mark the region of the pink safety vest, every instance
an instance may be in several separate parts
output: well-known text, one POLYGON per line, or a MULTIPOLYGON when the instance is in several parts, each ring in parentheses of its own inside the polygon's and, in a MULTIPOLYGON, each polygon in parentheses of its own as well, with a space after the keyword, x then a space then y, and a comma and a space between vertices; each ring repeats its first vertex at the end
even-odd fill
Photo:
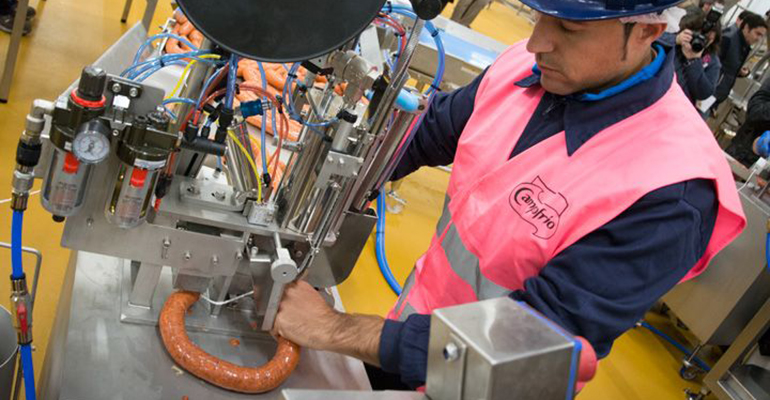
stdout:
POLYGON ((419 260, 389 318, 402 320, 411 313, 429 314, 434 309, 501 296, 522 288, 525 280, 536 275, 554 256, 586 235, 611 221, 645 195, 659 188, 693 179, 710 179, 715 182, 719 203, 716 225, 704 255, 684 279, 688 280, 703 272, 711 258, 737 236, 745 226, 745 219, 730 169, 712 134, 677 84, 673 83, 667 93, 653 105, 599 132, 572 155, 568 156, 564 133, 556 134, 512 158, 508 158, 545 91, 541 87, 523 88, 513 85, 531 73, 534 56, 525 50, 525 43, 521 42, 506 50, 488 70, 478 89, 473 113, 459 140, 443 214, 429 248, 419 260))

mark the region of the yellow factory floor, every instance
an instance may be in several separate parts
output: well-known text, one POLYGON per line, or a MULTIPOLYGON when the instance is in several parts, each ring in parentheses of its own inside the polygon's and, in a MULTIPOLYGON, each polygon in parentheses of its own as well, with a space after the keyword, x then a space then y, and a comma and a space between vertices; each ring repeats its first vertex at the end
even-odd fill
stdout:
MULTIPOLYGON (((82 66, 94 60, 141 16, 144 2, 136 1, 127 26, 118 22, 124 1, 114 0, 51 0, 32 3, 39 10, 34 32, 24 39, 9 105, 0 105, 0 201, 8 197, 16 143, 31 101, 35 98, 55 98, 79 73, 82 66)), ((679 400, 684 398, 683 389, 699 387, 678 378, 681 355, 647 331, 636 329, 619 338, 611 356, 601 362, 598 377, 577 397, 582 400, 607 399, 636 399, 679 400)), ((399 193, 409 202, 401 215, 388 215, 387 232, 387 253, 396 278, 403 281, 416 258, 428 243, 440 210, 449 174, 435 169, 423 169, 407 179, 399 193)), ((42 250, 45 256, 35 315, 35 367, 38 378, 46 350, 69 252, 58 246, 62 230, 41 207, 37 198, 33 198, 26 216, 24 244, 42 250)), ((384 314, 395 299, 379 273, 370 240, 350 279, 339 287, 346 309, 355 312, 384 314)), ((525 38, 532 30, 526 21, 515 15, 515 11, 499 3, 494 3, 490 9, 484 11, 471 27, 506 44, 525 38)), ((1 204, 0 212, 0 241, 10 241, 10 213, 7 204, 1 204)), ((0 249, 0 280, 11 272, 8 250, 0 249)), ((156 27, 170 12, 169 1, 161 0, 155 20, 156 27)), ((0 281, 0 305, 8 306, 9 285, 0 281)), ((0 33, 0 62, 4 62, 4 51, 8 43, 8 35, 0 33)), ((26 268, 32 267, 31 259, 26 259, 26 268)), ((451 6, 444 15, 451 15, 451 6)))

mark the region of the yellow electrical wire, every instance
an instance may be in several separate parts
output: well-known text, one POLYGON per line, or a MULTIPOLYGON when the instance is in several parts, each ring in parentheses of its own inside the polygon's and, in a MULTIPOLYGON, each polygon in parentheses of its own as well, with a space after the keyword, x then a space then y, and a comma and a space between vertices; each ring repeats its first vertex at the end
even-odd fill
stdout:
MULTIPOLYGON (((191 60, 188 64, 184 69, 182 73, 180 78, 176 84, 174 88, 170 93, 164 100, 167 100, 175 96, 177 91, 180 89, 191 68, 198 60, 191 60)), ((197 57, 207 59, 219 59, 222 57, 217 54, 206 54, 197 57)))
POLYGON ((228 134, 232 140, 239 148, 244 155, 248 160, 253 170, 258 183, 258 198, 257 200, 260 204, 262 201, 262 185, 261 178, 257 169, 256 164, 251 156, 247 150, 236 136, 232 130, 227 130, 228 134))

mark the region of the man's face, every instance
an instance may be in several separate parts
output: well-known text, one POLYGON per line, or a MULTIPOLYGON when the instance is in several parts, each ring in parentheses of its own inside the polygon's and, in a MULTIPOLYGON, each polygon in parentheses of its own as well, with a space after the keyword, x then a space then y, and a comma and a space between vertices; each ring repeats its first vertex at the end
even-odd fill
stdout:
POLYGON ((628 67, 628 60, 624 51, 625 39, 623 25, 617 20, 595 21, 573 21, 560 19, 539 13, 532 35, 527 44, 528 51, 535 54, 537 63, 542 73, 541 78, 542 87, 549 92, 560 95, 565 95, 596 88, 602 88, 624 72, 628 67))
POLYGON ((705 3, 702 8, 703 12, 707 14, 712 8, 713 5, 710 3, 705 3))
POLYGON ((753 45, 757 43, 761 38, 765 36, 767 30, 763 27, 757 27, 753 29, 750 29, 749 26, 744 26, 743 31, 744 38, 745 38, 749 45, 753 45))

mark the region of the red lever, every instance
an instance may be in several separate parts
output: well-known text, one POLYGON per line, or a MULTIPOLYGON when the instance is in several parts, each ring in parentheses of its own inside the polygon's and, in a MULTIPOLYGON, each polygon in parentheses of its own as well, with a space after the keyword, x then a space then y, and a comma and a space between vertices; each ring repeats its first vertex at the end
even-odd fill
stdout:
POLYGON ((17 304, 17 317, 19 321, 20 330, 22 334, 26 335, 28 331, 28 327, 27 310, 25 303, 23 302, 17 304))
POLYGON ((144 169, 134 168, 131 177, 130 181, 130 185, 137 188, 140 188, 144 186, 148 172, 148 170, 144 169))
POLYGON ((63 167, 63 171, 68 174, 72 175, 77 173, 79 169, 80 162, 73 154, 68 152, 65 156, 63 167))

